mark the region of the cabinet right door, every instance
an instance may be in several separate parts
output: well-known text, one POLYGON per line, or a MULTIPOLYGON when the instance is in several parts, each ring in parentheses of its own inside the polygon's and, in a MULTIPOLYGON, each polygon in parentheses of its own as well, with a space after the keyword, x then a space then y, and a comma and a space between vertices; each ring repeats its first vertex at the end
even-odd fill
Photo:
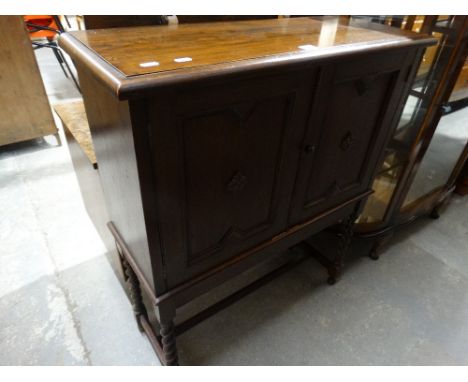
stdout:
POLYGON ((304 222, 335 207, 370 189, 373 174, 380 159, 392 126, 394 118, 405 95, 408 81, 415 55, 407 50, 362 56, 349 61, 327 66, 322 69, 318 88, 312 106, 308 125, 302 145, 302 151, 289 217, 290 225, 304 222))

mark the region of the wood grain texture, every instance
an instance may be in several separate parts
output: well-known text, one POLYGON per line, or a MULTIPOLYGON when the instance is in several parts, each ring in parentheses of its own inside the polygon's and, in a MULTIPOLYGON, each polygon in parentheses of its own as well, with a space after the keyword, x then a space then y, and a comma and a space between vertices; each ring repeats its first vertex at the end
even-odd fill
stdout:
POLYGON ((0 53, 0 86, 2 90, 0 94, 0 146, 12 143, 31 139, 57 133, 57 129, 55 125, 51 110, 30 40, 21 16, 0 16, 0 33, 2 37, 0 53))
POLYGON ((359 59, 350 60, 343 64, 330 65, 324 69, 313 107, 312 117, 303 143, 304 151, 302 155, 303 166, 299 170, 290 218, 290 222, 300 222, 304 219, 367 189, 387 137, 381 131, 387 131, 393 117, 395 108, 401 96, 402 88, 406 82, 405 77, 414 61, 414 53, 409 53, 403 50, 382 53, 366 60, 359 59))
POLYGON ((106 225, 109 220, 105 200, 102 189, 94 149, 84 106, 82 101, 75 101, 54 105, 55 110, 61 119, 72 162, 78 182, 85 207, 91 219, 108 250, 108 256, 115 271, 121 276, 115 251, 115 242, 106 225))
MULTIPOLYGON (((156 27, 123 28, 118 30, 84 31, 71 32, 75 37, 128 77, 138 75, 190 68, 244 60, 259 59, 280 55, 288 55, 292 58, 305 53, 299 46, 311 45, 312 55, 315 49, 321 51, 334 48, 351 49, 361 46, 369 49, 376 45, 380 46, 415 39, 402 36, 398 37, 381 32, 357 28, 339 26, 331 39, 323 39, 321 21, 306 18, 242 21, 223 23, 206 23, 194 25, 171 25, 160 28, 156 27), (177 62, 173 60, 189 56, 193 60, 186 62, 177 62), (143 63, 159 62, 157 66, 142 66, 143 63), (265 44, 265 38, 269 43, 265 44)), ((416 35, 419 39, 422 35, 416 35)))
POLYGON ((167 259, 168 283, 175 285, 227 259, 244 250, 283 231, 286 227, 287 211, 295 175, 295 166, 300 152, 295 148, 299 145, 308 111, 311 95, 317 76, 317 69, 311 68, 305 71, 291 72, 255 78, 241 78, 206 88, 202 85, 188 89, 178 89, 149 99, 147 112, 151 131, 152 161, 159 189, 173 190, 169 193, 160 193, 156 196, 161 235, 165 245, 165 252, 181 254, 167 259))
POLYGON ((97 169, 97 162, 94 148, 87 118, 83 102, 84 101, 76 101, 57 104, 53 106, 55 111, 70 134, 72 134, 74 139, 78 144, 86 156, 93 167, 97 169))
POLYGON ((390 31, 379 26, 372 26, 373 30, 339 24, 339 19, 321 20, 306 17, 302 18, 239 21, 220 23, 207 23, 83 31, 68 33, 61 36, 59 43, 74 59, 86 62, 90 69, 121 98, 129 97, 131 93, 166 84, 243 71, 249 69, 270 67, 297 62, 323 61, 325 59, 353 53, 394 48, 419 44, 428 44, 435 40, 423 35, 405 31, 390 31))
POLYGON ((153 285, 153 269, 148 247, 137 169, 128 102, 117 102, 113 96, 92 77, 82 70, 80 64, 76 63, 84 96, 84 103, 98 162, 100 178, 109 217, 123 233, 126 243, 135 255, 138 266, 142 270, 148 284, 153 285))
MULTIPOLYGON (((328 222, 337 221, 352 212, 351 200, 356 204, 367 195, 381 150, 390 134, 395 108, 402 98, 403 85, 421 42, 432 43, 430 39, 413 40, 413 35, 369 31, 303 18, 290 20, 295 28, 284 27, 290 35, 303 36, 303 27, 322 27, 352 42, 352 36, 362 34, 362 51, 341 47, 342 52, 331 61, 311 60, 298 63, 290 59, 287 66, 279 65, 252 71, 245 68, 235 75, 229 74, 214 81, 211 76, 186 81, 182 70, 173 72, 180 80, 170 87, 159 88, 150 83, 144 85, 151 92, 140 91, 130 101, 120 102, 100 79, 95 64, 103 59, 89 54, 78 55, 77 67, 83 84, 84 98, 99 162, 103 159, 102 179, 111 219, 132 251, 144 277, 155 282, 155 295, 159 296, 199 275, 207 272, 243 253, 268 252, 270 246, 279 247, 276 238, 300 230, 311 234, 328 222), (382 49, 376 52, 373 43, 382 49)), ((244 27, 259 38, 255 43, 266 50, 278 36, 258 32, 277 28, 277 20, 217 24, 215 30, 244 27)), ((170 30, 161 25, 155 29, 131 28, 130 35, 137 44, 140 31, 170 30)), ((90 52, 91 48, 75 40, 72 45, 65 45, 72 55, 75 50, 90 52)), ((167 43, 177 41, 178 33, 166 35, 167 43)), ((112 81, 118 70, 104 74, 112 81)), ((188 28, 196 40, 198 28, 188 28)), ((116 29, 108 37, 117 40, 116 29)), ((337 38, 328 40, 328 44, 334 45, 337 38)), ((215 24, 203 24, 208 30, 215 24)))
MULTIPOLYGON (((111 221, 109 227, 154 305, 161 325, 162 346, 167 364, 177 362, 173 323, 177 308, 324 229, 359 213, 364 200, 372 193, 371 184, 385 146, 397 121, 395 114, 407 94, 407 82, 412 80, 416 54, 434 40, 406 35, 363 30, 299 17, 282 24, 275 20, 191 25, 184 29, 165 27, 124 29, 64 36, 61 44, 75 59, 83 90, 84 99, 111 221), (134 54, 172 54, 168 47, 179 45, 181 34, 207 60, 205 65, 128 76, 107 61, 130 63, 134 54), (310 39, 314 36, 326 46, 304 53, 292 52, 264 57, 266 53, 310 39), (105 58, 77 39, 78 36, 108 36, 97 41, 117 44, 105 58), (141 38, 147 40, 140 53, 133 50, 141 38), (219 39, 226 45, 238 43, 238 51, 219 46, 219 39), (158 51, 158 28, 164 38, 158 51), (232 55, 243 53, 237 62, 232 55), (345 45, 334 45, 341 38, 345 45), (318 28, 313 34, 307 28, 318 28), (322 27, 327 32, 320 38, 322 27)), ((341 267, 349 240, 347 235, 336 258, 341 267)), ((348 234, 351 229, 352 218, 347 226, 348 234)))

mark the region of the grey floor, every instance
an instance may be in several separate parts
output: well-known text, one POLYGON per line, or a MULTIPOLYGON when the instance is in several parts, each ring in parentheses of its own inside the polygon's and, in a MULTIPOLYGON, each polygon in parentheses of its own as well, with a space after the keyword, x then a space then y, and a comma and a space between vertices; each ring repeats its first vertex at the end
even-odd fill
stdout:
MULTIPOLYGON (((396 236, 379 261, 370 261, 355 250, 343 279, 333 287, 326 285, 324 271, 312 261, 308 261, 182 335, 177 339, 182 364, 225 365, 440 365, 468 364, 468 198, 454 197, 439 220, 421 219, 396 236)), ((0 365, 159 365, 146 338, 138 332, 126 296, 106 258, 106 250, 85 211, 66 145, 56 147, 53 137, 0 149, 0 365)), ((55 102, 79 96, 71 83, 64 79, 50 52, 37 52, 50 98, 55 102)))

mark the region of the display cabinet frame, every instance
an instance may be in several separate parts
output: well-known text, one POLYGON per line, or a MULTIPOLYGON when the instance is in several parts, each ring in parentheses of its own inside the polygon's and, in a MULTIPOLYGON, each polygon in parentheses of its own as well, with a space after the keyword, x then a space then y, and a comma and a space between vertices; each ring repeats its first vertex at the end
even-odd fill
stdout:
MULTIPOLYGON (((444 108, 450 97, 467 58, 468 50, 468 16, 448 16, 446 20, 451 20, 451 28, 439 25, 441 16, 426 16, 419 32, 428 34, 437 33, 445 34, 443 42, 438 45, 438 56, 431 64, 428 70, 428 86, 425 96, 424 113, 420 113, 420 120, 414 122, 415 126, 411 132, 409 139, 411 146, 407 154, 406 161, 400 170, 400 174, 381 220, 366 223, 366 209, 361 215, 355 227, 355 231, 359 237, 373 240, 369 255, 372 259, 377 259, 383 246, 393 234, 398 227, 405 225, 424 215, 434 218, 438 218, 442 206, 448 201, 456 186, 456 182, 468 158, 468 141, 445 183, 436 185, 431 191, 406 204, 405 201, 438 126, 444 112, 444 108)), ((384 17, 374 18, 375 21, 406 29, 413 29, 418 16, 408 16, 404 18, 398 17, 398 23, 392 21, 392 17, 388 18, 384 17)), ((416 78, 415 83, 422 80, 416 78)))

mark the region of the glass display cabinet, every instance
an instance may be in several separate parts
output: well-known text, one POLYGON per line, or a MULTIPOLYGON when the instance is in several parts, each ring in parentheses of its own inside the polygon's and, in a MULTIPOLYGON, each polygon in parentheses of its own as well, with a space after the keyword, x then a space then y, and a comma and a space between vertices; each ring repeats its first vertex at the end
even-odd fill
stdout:
MULTIPOLYGON (((374 259, 378 259, 380 247, 390 238, 397 227, 410 222, 420 216, 429 214, 433 218, 439 217, 439 209, 455 189, 456 181, 468 157, 468 66, 466 61, 468 50, 468 16, 368 16, 375 22, 431 35, 438 39, 438 45, 427 48, 420 62, 418 72, 394 133, 391 141, 386 150, 386 157, 373 184, 374 194, 370 196, 357 222, 355 230, 358 236, 375 240, 369 255, 374 259)), ((350 24, 359 21, 360 17, 351 17, 350 24)))

